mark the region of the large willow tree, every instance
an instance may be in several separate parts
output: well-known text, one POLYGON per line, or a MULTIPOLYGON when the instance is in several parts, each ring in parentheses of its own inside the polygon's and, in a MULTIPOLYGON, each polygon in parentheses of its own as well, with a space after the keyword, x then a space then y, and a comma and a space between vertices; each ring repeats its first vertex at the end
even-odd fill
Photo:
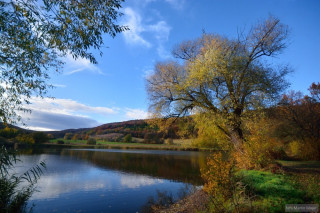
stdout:
POLYGON ((90 50, 95 49, 99 50, 101 55, 101 47, 104 47, 103 35, 107 34, 113 37, 127 28, 116 23, 119 16, 122 15, 119 11, 123 0, 0 0, 0 121, 5 122, 12 122, 16 120, 17 110, 26 110, 22 107, 24 103, 28 103, 29 98, 33 95, 44 96, 50 86, 47 82, 50 70, 59 70, 63 64, 62 58, 68 54, 75 58, 85 58, 89 60, 93 63, 98 63, 90 50))
POLYGON ((268 63, 266 58, 278 55, 285 48, 288 34, 288 27, 280 23, 279 19, 270 16, 267 20, 260 22, 245 35, 241 34, 236 40, 213 34, 203 34, 199 39, 183 42, 173 50, 173 55, 177 60, 156 63, 154 74, 147 78, 147 90, 150 102, 150 111, 161 117, 177 117, 192 113, 202 112, 214 115, 215 119, 215 125, 226 135, 236 148, 240 148, 244 140, 242 123, 244 114, 248 111, 267 105, 276 99, 287 85, 284 77, 289 71, 288 66, 276 66, 268 63))

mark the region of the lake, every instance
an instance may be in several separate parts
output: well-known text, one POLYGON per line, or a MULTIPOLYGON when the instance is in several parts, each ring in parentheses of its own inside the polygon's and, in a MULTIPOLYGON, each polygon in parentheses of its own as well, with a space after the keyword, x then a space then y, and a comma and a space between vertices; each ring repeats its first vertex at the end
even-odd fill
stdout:
POLYGON ((136 212, 148 212, 150 204, 161 200, 170 199, 176 201, 189 193, 196 188, 202 185, 202 181, 200 175, 200 170, 205 164, 207 153, 202 152, 178 151, 115 149, 73 149, 52 148, 48 149, 43 149, 23 150, 20 159, 23 161, 16 168, 17 172, 22 172, 31 167, 45 160, 47 168, 37 185, 38 191, 33 194, 28 205, 34 205, 33 212, 136 212))

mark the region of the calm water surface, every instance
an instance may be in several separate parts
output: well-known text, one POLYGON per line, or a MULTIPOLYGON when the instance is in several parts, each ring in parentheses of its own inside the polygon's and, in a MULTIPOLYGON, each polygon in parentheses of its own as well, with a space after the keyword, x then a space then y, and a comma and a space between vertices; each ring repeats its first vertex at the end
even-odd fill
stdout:
POLYGON ((34 206, 33 210, 35 213, 40 212, 142 212, 147 211, 148 204, 152 200, 158 200, 161 195, 169 195, 175 200, 190 192, 195 187, 202 185, 199 169, 204 165, 207 154, 202 152, 135 150, 97 149, 43 149, 41 150, 23 150, 21 158, 23 164, 17 167, 17 172, 21 172, 37 164, 42 161, 46 161, 47 169, 44 174, 38 182, 38 192, 34 193, 30 200, 30 206, 33 202, 34 206))

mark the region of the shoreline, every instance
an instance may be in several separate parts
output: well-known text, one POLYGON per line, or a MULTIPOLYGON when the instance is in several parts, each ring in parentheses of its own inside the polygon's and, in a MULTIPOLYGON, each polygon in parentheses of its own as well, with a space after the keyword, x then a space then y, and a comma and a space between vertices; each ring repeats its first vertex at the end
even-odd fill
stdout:
POLYGON ((205 211, 206 209, 206 203, 207 205, 209 199, 207 194, 201 188, 192 193, 184 198, 174 203, 167 207, 163 207, 153 206, 152 212, 155 213, 195 213, 201 211, 205 211))
POLYGON ((208 152, 213 151, 218 151, 213 149, 207 148, 187 147, 186 147, 174 145, 152 144, 133 144, 135 143, 129 144, 108 144, 104 145, 102 144, 96 145, 76 144, 61 144, 43 143, 45 144, 35 145, 35 147, 51 147, 72 148, 82 148, 103 149, 135 149, 156 150, 160 150, 181 151, 204 151, 208 152))

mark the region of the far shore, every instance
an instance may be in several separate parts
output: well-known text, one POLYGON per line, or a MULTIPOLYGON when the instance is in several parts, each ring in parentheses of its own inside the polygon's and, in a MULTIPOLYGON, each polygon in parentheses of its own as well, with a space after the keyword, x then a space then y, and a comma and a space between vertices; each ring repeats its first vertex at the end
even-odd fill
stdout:
POLYGON ((162 150, 183 151, 213 151, 213 149, 205 148, 189 147, 177 145, 156 144, 152 144, 132 143, 117 143, 111 144, 114 142, 108 142, 108 144, 86 145, 88 144, 63 144, 45 143, 40 146, 44 146, 53 147, 76 148, 84 148, 105 149, 138 149, 157 150, 162 150))

